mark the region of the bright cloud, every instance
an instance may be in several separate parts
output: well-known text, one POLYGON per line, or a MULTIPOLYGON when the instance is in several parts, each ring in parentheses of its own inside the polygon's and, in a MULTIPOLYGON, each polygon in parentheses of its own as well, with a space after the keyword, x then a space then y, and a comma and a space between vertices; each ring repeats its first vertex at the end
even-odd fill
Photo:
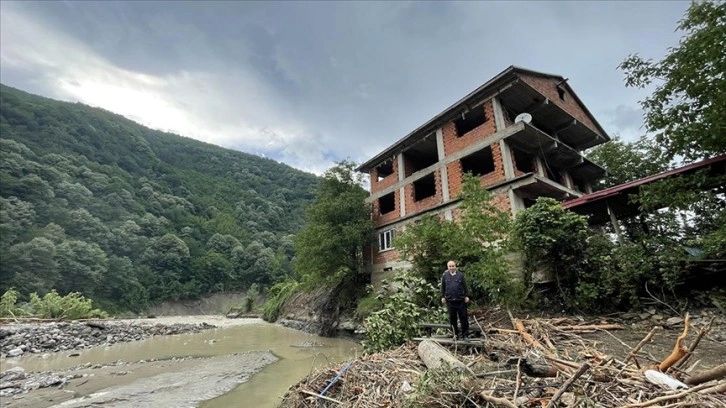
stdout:
POLYGON ((564 75, 608 132, 632 139, 641 134, 638 102, 644 91, 624 88, 623 75, 616 67, 628 54, 637 52, 648 58, 658 58, 679 39, 673 28, 689 4, 685 2, 634 2, 627 7, 611 2, 338 2, 324 3, 292 2, 0 2, 0 77, 5 84, 58 99, 78 101, 112 111, 151 127, 271 158, 320 174, 338 160, 366 161, 511 64, 564 75))

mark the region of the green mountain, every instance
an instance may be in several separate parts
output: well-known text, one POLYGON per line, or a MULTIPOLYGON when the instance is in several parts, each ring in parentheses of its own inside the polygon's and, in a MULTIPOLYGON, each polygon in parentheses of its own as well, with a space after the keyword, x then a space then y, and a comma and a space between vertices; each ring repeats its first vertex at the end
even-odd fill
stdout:
POLYGON ((293 236, 302 227, 305 207, 312 202, 318 177, 267 159, 147 128, 123 117, 101 109, 43 98, 0 84, 0 294, 12 286, 24 294, 36 292, 41 296, 54 288, 61 294, 78 291, 113 310, 142 310, 146 305, 169 299, 194 298, 204 294, 244 288, 252 284, 270 285, 292 274, 293 236))

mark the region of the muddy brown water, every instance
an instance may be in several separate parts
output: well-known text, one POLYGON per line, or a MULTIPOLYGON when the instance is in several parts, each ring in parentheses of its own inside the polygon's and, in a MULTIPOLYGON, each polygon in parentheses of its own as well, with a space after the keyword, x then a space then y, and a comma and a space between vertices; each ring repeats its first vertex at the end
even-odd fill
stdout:
MULTIPOLYGON (((253 319, 241 324, 213 329, 200 333, 156 337, 136 342, 124 343, 78 351, 70 351, 40 355, 31 355, 2 361, 3 370, 19 366, 30 372, 63 371, 84 364, 108 364, 122 360, 132 364, 114 366, 102 373, 94 372, 85 384, 78 379, 74 390, 75 394, 66 397, 55 395, 59 390, 49 390, 36 396, 3 401, 3 406, 47 406, 70 407, 99 406, 183 406, 213 408, 240 407, 277 407, 284 392, 316 368, 348 360, 361 353, 361 347, 356 343, 345 339, 325 338, 253 319), (309 346, 322 343, 323 347, 309 346), (149 362, 152 358, 162 360, 149 362), (68 356, 78 352, 74 358, 68 356)), ((72 382, 67 388, 75 387, 72 382)))

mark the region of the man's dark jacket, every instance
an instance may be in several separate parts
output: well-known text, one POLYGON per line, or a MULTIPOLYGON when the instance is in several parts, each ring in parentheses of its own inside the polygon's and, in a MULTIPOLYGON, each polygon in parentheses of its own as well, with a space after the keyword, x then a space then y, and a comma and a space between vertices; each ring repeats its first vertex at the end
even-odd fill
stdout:
POLYGON ((447 269, 442 276, 441 290, 442 296, 448 301, 462 301, 469 295, 463 273, 458 270, 453 276, 447 269))

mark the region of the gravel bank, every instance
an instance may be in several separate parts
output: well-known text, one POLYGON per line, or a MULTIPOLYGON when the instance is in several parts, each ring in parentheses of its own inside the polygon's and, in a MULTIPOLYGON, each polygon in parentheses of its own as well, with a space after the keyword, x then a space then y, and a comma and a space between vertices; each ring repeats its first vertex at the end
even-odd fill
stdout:
MULTIPOLYGON (((166 317, 143 319, 116 319, 61 322, 34 322, 1 324, 0 329, 0 352, 4 360, 29 354, 80 350, 122 342, 139 341, 150 337, 199 332, 220 327, 258 323, 261 319, 229 319, 222 316, 171 316, 166 317)), ((28 373, 18 366, 0 373, 0 396, 3 406, 42 406, 41 400, 63 400, 74 397, 63 390, 70 384, 87 383, 90 378, 96 377, 92 383, 99 384, 98 377, 118 378, 132 371, 153 371, 172 364, 182 367, 191 363, 192 359, 177 358, 169 361, 148 361, 130 362, 118 361, 112 364, 100 365, 83 364, 61 372, 36 372, 28 373), (33 395, 27 395, 31 390, 33 395)), ((275 360, 266 354, 262 360, 252 358, 257 363, 249 365, 248 375, 275 360)), ((252 355, 240 357, 244 359, 251 359, 252 355)))

